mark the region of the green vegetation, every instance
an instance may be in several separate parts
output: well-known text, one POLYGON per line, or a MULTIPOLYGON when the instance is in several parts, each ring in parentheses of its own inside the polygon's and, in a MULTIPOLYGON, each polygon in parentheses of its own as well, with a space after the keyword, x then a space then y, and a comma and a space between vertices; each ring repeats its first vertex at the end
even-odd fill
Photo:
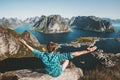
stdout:
POLYGON ((76 40, 74 41, 78 43, 90 42, 92 43, 93 41, 94 43, 94 39, 91 37, 81 37, 76 40))

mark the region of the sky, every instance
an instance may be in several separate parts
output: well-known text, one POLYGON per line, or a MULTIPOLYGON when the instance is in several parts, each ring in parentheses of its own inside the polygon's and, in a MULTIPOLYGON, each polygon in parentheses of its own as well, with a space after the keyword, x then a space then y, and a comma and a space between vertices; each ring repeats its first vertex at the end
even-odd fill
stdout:
POLYGON ((60 15, 65 18, 70 18, 74 16, 94 16, 103 18, 103 17, 115 19, 120 19, 120 0, 0 0, 0 18, 4 17, 8 18, 12 17, 14 18, 16 17, 20 19, 24 19, 28 17, 32 17, 44 15, 48 16, 51 15, 60 15))

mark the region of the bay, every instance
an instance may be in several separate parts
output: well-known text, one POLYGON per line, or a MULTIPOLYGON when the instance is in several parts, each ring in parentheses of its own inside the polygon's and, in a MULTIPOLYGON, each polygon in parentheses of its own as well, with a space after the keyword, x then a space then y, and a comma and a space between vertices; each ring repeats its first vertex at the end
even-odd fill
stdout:
MULTIPOLYGON (((60 33, 50 34, 46 34, 32 30, 32 28, 30 26, 26 25, 20 25, 22 26, 17 26, 19 27, 15 29, 15 31, 21 34, 22 33, 26 30, 32 33, 38 40, 41 44, 46 44, 51 41, 62 44, 67 43, 69 43, 74 40, 80 37, 94 37, 109 38, 119 38, 120 36, 120 25, 114 25, 115 31, 114 33, 110 33, 98 32, 88 31, 76 29, 73 29, 73 31, 68 33, 60 33)), ((100 41, 95 44, 99 49, 103 49, 105 52, 109 52, 116 53, 120 52, 120 43, 114 40, 115 39, 110 40, 112 39, 108 40, 104 40, 100 41)), ((73 47, 63 47, 59 50, 61 51, 68 52, 65 50, 73 51, 77 50, 73 47), (66 49, 69 48, 71 49, 66 49), (65 49, 62 49, 63 48, 65 49)), ((79 50, 79 49, 80 48, 76 49, 79 50)))

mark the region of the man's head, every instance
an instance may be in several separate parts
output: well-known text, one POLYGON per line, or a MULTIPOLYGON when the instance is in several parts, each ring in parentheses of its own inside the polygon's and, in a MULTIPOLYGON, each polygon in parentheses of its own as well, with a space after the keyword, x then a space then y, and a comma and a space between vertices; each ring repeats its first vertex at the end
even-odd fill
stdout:
POLYGON ((49 53, 54 52, 56 50, 56 46, 54 42, 49 42, 47 45, 47 49, 49 53))

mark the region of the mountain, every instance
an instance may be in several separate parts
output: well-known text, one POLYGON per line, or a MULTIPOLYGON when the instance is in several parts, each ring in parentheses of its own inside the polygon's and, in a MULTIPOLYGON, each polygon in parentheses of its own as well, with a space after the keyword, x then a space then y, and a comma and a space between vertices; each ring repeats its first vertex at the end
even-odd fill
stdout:
POLYGON ((35 47, 39 47, 40 45, 36 38, 30 33, 27 31, 26 31, 22 34, 21 35, 17 33, 10 29, 6 28, 5 28, 0 25, 0 60, 2 60, 8 58, 8 57, 11 58, 11 57, 14 58, 24 57, 33 56, 32 53, 27 49, 26 51, 26 47, 20 43, 19 39, 21 39, 21 38, 27 41, 31 46, 35 47))
POLYGON ((39 21, 40 17, 37 16, 35 17, 28 18, 23 21, 25 24, 28 24, 32 26, 38 21, 39 21))
POLYGON ((72 17, 71 19, 67 18, 64 18, 59 15, 55 15, 45 16, 44 15, 40 17, 39 16, 28 18, 24 20, 20 20, 16 18, 8 18, 2 17, 4 18, 0 19, 0 24, 4 26, 6 28, 12 29, 13 30, 17 28, 17 27, 21 25, 26 24, 30 26, 34 26, 33 27, 34 30, 46 33, 56 33, 69 32, 73 29, 70 28, 77 28, 87 30, 99 32, 114 32, 114 28, 113 28, 112 24, 119 23, 120 23, 120 19, 112 20, 114 19, 106 18, 100 18, 93 16, 84 16, 72 17))
POLYGON ((97 17, 93 16, 87 16, 89 17, 85 16, 80 16, 76 17, 71 18, 70 22, 69 20, 69 24, 72 26, 75 26, 75 28, 79 28, 80 29, 92 31, 99 32, 114 32, 115 31, 113 26, 111 25, 113 24, 105 20, 103 20, 97 17))
POLYGON ((37 21, 33 27, 34 30, 46 33, 56 33, 67 32, 71 31, 70 27, 64 18, 63 18, 59 15, 49 15, 51 16, 46 17, 48 16, 40 16, 42 17, 38 20, 40 21, 37 21))
POLYGON ((15 28, 23 23, 22 21, 16 18, 7 18, 3 17, 5 18, 0 19, 0 24, 6 27, 7 28, 14 30, 15 28))
POLYGON ((120 19, 116 19, 104 18, 100 18, 102 19, 112 23, 113 24, 120 24, 120 19))

